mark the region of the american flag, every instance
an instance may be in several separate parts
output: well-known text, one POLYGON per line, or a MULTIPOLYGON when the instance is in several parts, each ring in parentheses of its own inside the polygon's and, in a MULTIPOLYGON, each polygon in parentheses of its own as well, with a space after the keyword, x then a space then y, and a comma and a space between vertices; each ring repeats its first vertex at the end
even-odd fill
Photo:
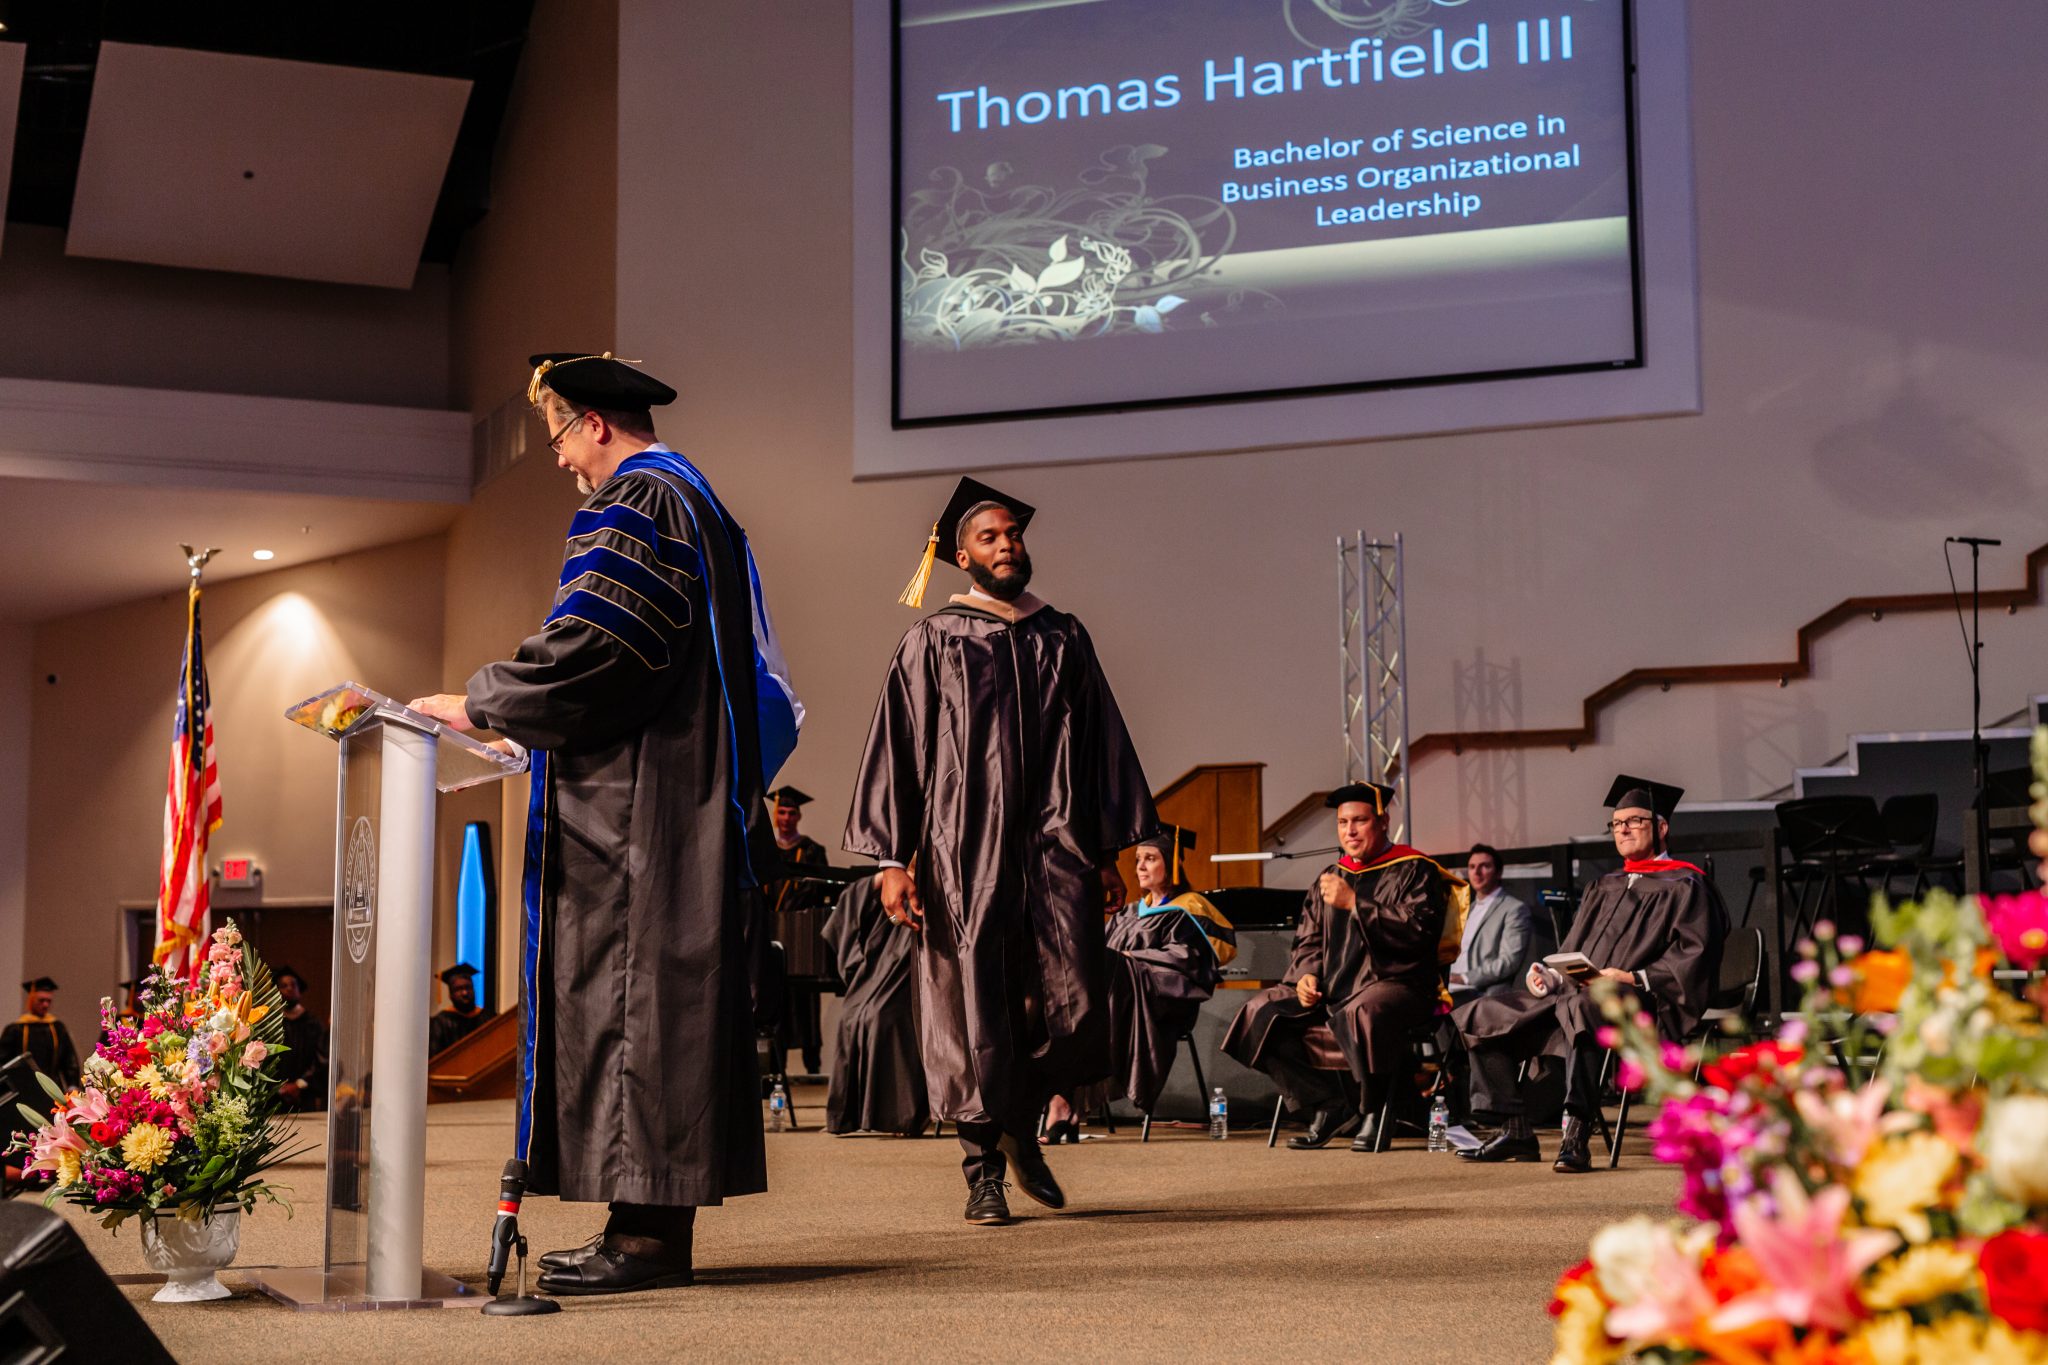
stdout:
POLYGON ((200 623, 200 588, 195 574, 188 596, 188 628, 171 740, 154 957, 167 975, 196 978, 205 956, 204 943, 210 931, 207 850, 210 836, 223 820, 208 679, 203 664, 200 623))

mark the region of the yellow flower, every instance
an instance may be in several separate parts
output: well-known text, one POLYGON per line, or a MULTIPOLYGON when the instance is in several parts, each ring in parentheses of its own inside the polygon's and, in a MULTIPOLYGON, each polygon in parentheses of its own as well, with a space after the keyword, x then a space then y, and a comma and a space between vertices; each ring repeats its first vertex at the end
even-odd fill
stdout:
POLYGON ((63 1189, 75 1184, 79 1181, 82 1173, 81 1160, 77 1152, 62 1148, 55 1154, 57 1163, 54 1181, 56 1188, 63 1189))
POLYGON ((1865 1304, 1877 1310, 1905 1308, 1953 1293, 1966 1292, 1976 1284, 1977 1258, 1948 1242, 1935 1242, 1910 1248, 1898 1258, 1874 1269, 1860 1294, 1865 1304))
POLYGON ((2009 1365, 2048 1365, 2048 1337, 2012 1329, 2001 1320, 1980 1318, 1968 1312, 1950 1314, 1929 1325, 1916 1325, 1906 1312, 1887 1313, 1865 1324, 1850 1341, 1861 1346, 1875 1365, 2009 1365))
POLYGON ((155 1064, 151 1063, 138 1069, 134 1078, 136 1084, 146 1086, 152 1098, 159 1101, 167 1101, 171 1093, 169 1083, 155 1064))
POLYGON ((1582 1279, 1563 1284, 1556 1291, 1563 1308, 1557 1320, 1555 1336, 1556 1349, 1550 1365, 1614 1365, 1625 1357, 1624 1344, 1610 1339, 1605 1330, 1606 1306, 1594 1286, 1582 1279))
POLYGON ((1895 1228, 1913 1243, 1926 1242, 1932 1233, 1925 1211, 1940 1202, 1942 1188, 1955 1172, 1959 1155, 1949 1142, 1924 1130, 1887 1140, 1868 1155, 1854 1176, 1853 1191, 1863 1205, 1864 1220, 1869 1226, 1895 1228))
POLYGON ((123 1137, 120 1144, 124 1163, 129 1169, 144 1173, 154 1170, 170 1157, 175 1141, 173 1134, 154 1124, 142 1123, 134 1126, 123 1137))

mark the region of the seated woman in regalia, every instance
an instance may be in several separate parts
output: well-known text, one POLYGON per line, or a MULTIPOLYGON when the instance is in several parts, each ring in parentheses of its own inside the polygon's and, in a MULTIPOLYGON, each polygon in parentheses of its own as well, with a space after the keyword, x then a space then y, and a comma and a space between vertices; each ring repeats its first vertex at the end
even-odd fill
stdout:
MULTIPOLYGON (((1185 883, 1184 864, 1197 839, 1192 831, 1166 824, 1159 835, 1135 846, 1135 865, 1141 896, 1109 917, 1106 930, 1112 1050, 1111 1094, 1122 1094, 1142 1111, 1151 1112, 1163 1090, 1181 1038, 1192 1030, 1202 1003, 1210 998, 1236 950, 1234 928, 1216 906, 1185 883)), ((1079 1141, 1075 1110, 1092 1096, 1054 1097, 1049 1108, 1045 1142, 1079 1141)))

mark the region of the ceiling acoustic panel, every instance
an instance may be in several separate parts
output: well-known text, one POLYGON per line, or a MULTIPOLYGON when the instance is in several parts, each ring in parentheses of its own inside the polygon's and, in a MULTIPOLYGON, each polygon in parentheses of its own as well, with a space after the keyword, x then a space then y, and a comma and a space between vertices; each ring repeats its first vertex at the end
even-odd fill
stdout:
POLYGON ((465 80, 238 55, 107 42, 100 50, 67 245, 68 255, 403 289, 411 286, 470 91, 465 80))
POLYGON ((11 173, 11 167, 22 84, 26 48, 24 44, 0 42, 0 223, 4 223, 11 173))

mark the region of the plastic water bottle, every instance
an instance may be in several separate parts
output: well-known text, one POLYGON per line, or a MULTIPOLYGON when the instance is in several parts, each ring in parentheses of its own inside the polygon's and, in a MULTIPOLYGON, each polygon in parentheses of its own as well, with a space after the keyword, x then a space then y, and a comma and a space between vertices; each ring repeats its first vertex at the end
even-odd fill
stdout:
POLYGON ((784 1083, 778 1079, 773 1085, 769 1099, 769 1115, 768 1130, 772 1132, 783 1132, 788 1126, 788 1096, 784 1083))
POLYGON ((1433 1101, 1429 1112, 1427 1145, 1430 1152, 1440 1152, 1449 1150, 1448 1130, 1449 1120, 1447 1096, 1439 1090, 1433 1101))
POLYGON ((1223 1088, 1219 1086, 1214 1088, 1209 1107, 1209 1137, 1213 1140, 1225 1140, 1228 1136, 1227 1100, 1223 1088))

